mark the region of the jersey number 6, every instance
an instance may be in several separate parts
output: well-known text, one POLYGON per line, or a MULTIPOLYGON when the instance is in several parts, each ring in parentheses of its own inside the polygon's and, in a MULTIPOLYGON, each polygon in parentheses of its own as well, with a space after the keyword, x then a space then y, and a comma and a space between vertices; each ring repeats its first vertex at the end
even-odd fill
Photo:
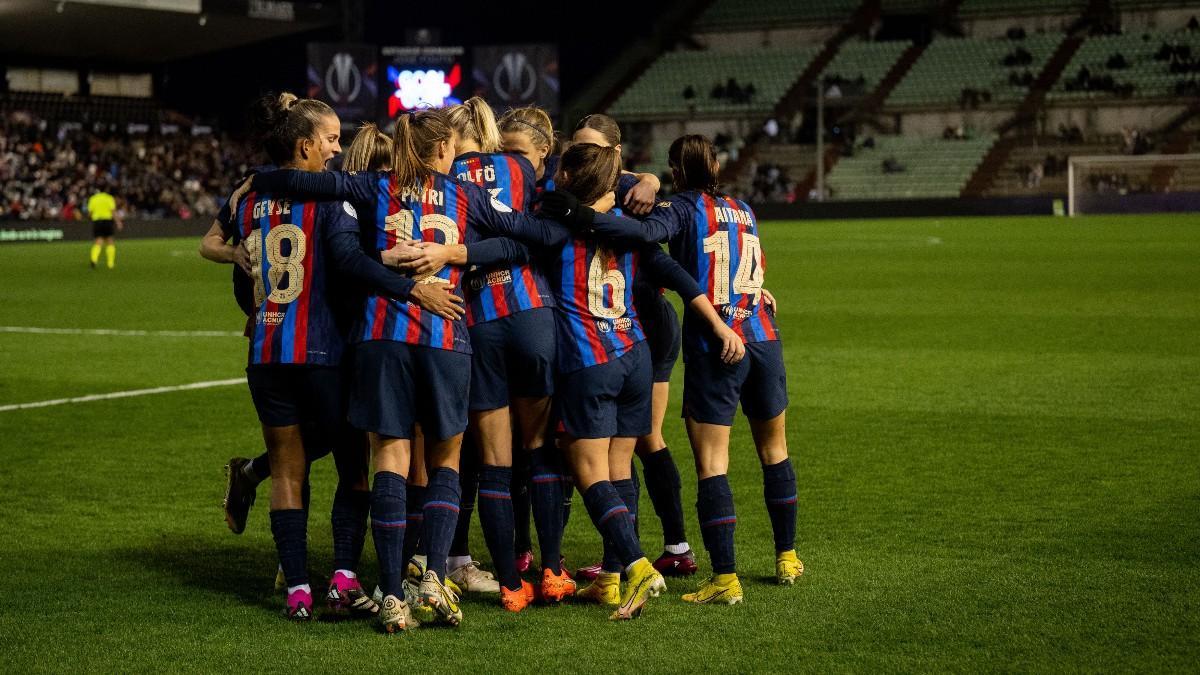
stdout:
POLYGON ((621 318, 626 312, 625 298, 626 280, 620 269, 608 269, 614 257, 612 252, 604 248, 598 248, 589 265, 588 282, 588 296, 589 312, 594 316, 607 319, 621 318), (612 307, 606 306, 605 299, 605 286, 611 287, 612 307))

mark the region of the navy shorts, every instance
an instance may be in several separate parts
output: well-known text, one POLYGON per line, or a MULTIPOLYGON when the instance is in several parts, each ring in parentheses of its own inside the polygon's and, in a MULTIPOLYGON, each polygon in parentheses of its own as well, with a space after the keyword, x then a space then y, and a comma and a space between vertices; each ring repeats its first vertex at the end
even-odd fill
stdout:
POLYGON ((335 366, 276 365, 263 364, 250 366, 246 370, 250 392, 261 424, 272 427, 284 427, 303 423, 306 427, 324 430, 335 430, 344 418, 345 389, 342 368, 335 366))
POLYGON ((670 382, 672 370, 678 359, 681 343, 681 332, 679 320, 676 310, 666 297, 656 292, 653 295, 637 301, 637 313, 645 334, 650 351, 653 383, 670 382))
POLYGON ((561 430, 574 438, 640 437, 650 433, 652 386, 649 347, 643 342, 639 342, 629 352, 611 361, 572 372, 559 377, 555 402, 561 430))
POLYGON ((788 407, 787 383, 781 341, 746 343, 746 356, 736 365, 727 365, 721 361, 719 352, 687 354, 684 375, 683 416, 702 423, 731 426, 739 403, 747 418, 755 420, 773 419, 788 407))
POLYGON ((349 421, 357 428, 387 437, 413 439, 415 424, 420 423, 425 438, 440 441, 462 433, 467 426, 467 403, 471 373, 471 355, 430 347, 416 346, 389 340, 375 340, 357 344, 354 348, 354 374, 349 403, 349 421))
POLYGON ((474 325, 469 330, 473 353, 471 369, 470 409, 474 411, 492 410, 508 406, 512 397, 544 398, 554 393, 554 364, 556 356, 556 326, 553 308, 546 307, 523 311, 501 318, 474 325))

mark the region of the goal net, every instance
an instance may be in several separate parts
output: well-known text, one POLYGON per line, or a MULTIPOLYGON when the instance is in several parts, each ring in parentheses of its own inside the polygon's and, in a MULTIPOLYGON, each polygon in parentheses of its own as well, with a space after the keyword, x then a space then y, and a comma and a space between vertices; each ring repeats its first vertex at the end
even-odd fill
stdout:
POLYGON ((1200 211, 1200 154, 1178 154, 1174 155, 1143 155, 1071 156, 1068 160, 1068 214, 1072 216, 1088 214, 1115 213, 1142 213, 1200 211))

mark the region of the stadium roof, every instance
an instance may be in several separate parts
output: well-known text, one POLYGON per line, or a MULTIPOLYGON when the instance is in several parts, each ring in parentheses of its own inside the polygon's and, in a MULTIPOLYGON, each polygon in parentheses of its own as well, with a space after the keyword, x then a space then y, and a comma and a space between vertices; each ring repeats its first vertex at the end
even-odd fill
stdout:
POLYGON ((336 3, 284 2, 272 0, 204 0, 202 9, 198 0, 0 0, 0 51, 35 56, 91 59, 139 64, 158 63, 306 31, 334 24, 339 20, 336 3))

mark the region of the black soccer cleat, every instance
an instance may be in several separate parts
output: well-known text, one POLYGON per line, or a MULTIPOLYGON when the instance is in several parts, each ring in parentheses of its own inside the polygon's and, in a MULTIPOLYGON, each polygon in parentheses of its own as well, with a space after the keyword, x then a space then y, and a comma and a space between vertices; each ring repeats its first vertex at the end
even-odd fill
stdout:
POLYGON ((249 510, 255 501, 257 484, 252 483, 244 474, 243 467, 251 460, 244 458, 236 457, 231 459, 225 467, 227 478, 227 488, 223 503, 226 523, 231 531, 235 534, 241 534, 245 528, 249 510))

